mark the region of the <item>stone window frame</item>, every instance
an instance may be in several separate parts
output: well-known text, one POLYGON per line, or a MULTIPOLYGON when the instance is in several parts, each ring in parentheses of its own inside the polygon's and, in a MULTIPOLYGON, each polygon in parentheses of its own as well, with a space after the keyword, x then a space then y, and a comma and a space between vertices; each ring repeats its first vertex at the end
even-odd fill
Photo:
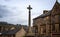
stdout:
POLYGON ((55 19, 56 20, 54 21, 59 20, 59 15, 54 15, 55 19), (57 20, 57 18, 58 18, 58 19, 57 20))
POLYGON ((59 32, 59 24, 55 24, 55 32, 59 32))

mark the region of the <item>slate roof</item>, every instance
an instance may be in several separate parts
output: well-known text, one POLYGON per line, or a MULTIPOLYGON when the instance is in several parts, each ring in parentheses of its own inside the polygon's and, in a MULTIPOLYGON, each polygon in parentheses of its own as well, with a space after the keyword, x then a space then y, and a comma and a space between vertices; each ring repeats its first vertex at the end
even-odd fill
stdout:
POLYGON ((36 19, 45 17, 50 15, 51 13, 51 11, 49 11, 49 12, 45 14, 41 14, 41 15, 33 19, 34 21, 36 19))
MULTIPOLYGON (((5 31, 0 32, 1 35, 7 35, 16 34, 20 29, 21 31, 21 28, 17 28, 17 29, 5 31)), ((28 29, 28 28, 24 28, 24 29, 27 33, 28 29)))
POLYGON ((3 35, 14 34, 19 31, 19 29, 16 29, 12 30, 0 32, 2 36, 3 35))

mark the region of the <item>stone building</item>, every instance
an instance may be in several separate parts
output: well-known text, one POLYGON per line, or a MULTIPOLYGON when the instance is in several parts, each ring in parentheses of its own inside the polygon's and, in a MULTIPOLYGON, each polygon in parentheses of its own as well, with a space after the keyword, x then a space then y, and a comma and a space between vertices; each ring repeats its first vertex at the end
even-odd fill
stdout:
POLYGON ((50 10, 44 10, 42 15, 39 16, 33 19, 33 27, 35 31, 36 36, 41 36, 46 37, 44 36, 51 37, 60 37, 60 3, 57 1, 56 1, 52 9, 50 10))
POLYGON ((20 26, 11 24, 9 24, 6 22, 0 22, 0 37, 24 37, 27 31, 26 27, 27 29, 27 26, 22 26, 24 25, 20 26))

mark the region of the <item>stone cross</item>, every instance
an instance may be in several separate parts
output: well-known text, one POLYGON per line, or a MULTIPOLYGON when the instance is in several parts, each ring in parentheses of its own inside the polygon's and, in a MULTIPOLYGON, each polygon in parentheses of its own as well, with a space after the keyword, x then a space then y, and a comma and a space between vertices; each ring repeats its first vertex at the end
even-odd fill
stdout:
POLYGON ((55 0, 57 1, 59 0, 55 0))
POLYGON ((26 8, 30 11, 32 9, 30 5, 28 5, 30 6, 26 8))
POLYGON ((32 9, 30 5, 28 5, 30 6, 26 8, 29 10, 29 19, 28 17, 29 21, 28 24, 30 28, 31 24, 31 9, 32 9))

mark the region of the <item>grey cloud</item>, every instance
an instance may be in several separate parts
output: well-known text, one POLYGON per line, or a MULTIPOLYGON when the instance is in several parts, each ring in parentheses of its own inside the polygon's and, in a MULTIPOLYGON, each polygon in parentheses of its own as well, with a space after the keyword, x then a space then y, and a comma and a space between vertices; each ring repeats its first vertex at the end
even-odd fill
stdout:
POLYGON ((0 5, 0 18, 6 17, 7 15, 10 11, 8 10, 6 6, 2 5, 0 5))
MULTIPOLYGON (((0 21, 5 21, 9 23, 12 23, 12 24, 27 24, 27 21, 26 18, 20 16, 22 16, 22 13, 19 14, 19 13, 16 14, 17 13, 11 12, 9 10, 7 6, 4 6, 4 5, 0 5, 0 21), (14 14, 13 14, 14 13, 14 14), (14 14, 15 14, 15 15, 14 14), (8 17, 7 17, 8 16, 8 17), (21 18, 20 17, 21 17, 21 18)), ((13 10, 12 10, 13 11, 13 10)))
POLYGON ((6 1, 12 1, 10 0, 3 0, 6 1))

